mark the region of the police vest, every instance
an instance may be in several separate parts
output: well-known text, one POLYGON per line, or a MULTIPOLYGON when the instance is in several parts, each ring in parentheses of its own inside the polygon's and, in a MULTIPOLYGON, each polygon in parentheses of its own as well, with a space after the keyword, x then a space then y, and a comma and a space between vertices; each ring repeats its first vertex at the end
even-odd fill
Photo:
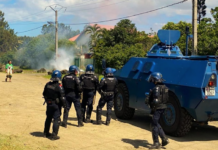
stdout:
POLYGON ((154 105, 166 104, 167 103, 169 98, 168 97, 169 92, 168 94, 168 88, 164 85, 157 85, 153 90, 153 101, 154 105))
POLYGON ((94 75, 85 75, 81 77, 83 84, 83 89, 87 89, 94 90, 96 85, 96 79, 94 75))
POLYGON ((55 83, 49 82, 46 86, 46 90, 45 88, 46 91, 44 96, 48 99, 55 100, 57 99, 55 98, 59 98, 58 87, 59 89, 59 83, 55 83))
POLYGON ((75 81, 76 77, 75 75, 66 75, 63 79, 63 83, 64 89, 76 90, 74 89, 76 89, 76 85, 75 81))
POLYGON ((114 92, 117 81, 115 78, 105 78, 104 80, 104 84, 105 83, 103 88, 101 89, 105 92, 114 92))

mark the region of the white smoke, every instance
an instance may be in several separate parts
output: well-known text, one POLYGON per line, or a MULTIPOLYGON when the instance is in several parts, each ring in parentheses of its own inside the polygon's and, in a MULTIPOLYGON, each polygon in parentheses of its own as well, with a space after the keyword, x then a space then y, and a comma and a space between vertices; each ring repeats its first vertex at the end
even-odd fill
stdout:
POLYGON ((75 59, 73 51, 66 50, 62 48, 61 48, 59 49, 58 50, 58 55, 57 60, 55 55, 53 58, 54 59, 49 60, 45 68, 48 69, 53 69, 62 70, 67 69, 68 71, 69 67, 70 66, 74 64, 74 57, 75 59))

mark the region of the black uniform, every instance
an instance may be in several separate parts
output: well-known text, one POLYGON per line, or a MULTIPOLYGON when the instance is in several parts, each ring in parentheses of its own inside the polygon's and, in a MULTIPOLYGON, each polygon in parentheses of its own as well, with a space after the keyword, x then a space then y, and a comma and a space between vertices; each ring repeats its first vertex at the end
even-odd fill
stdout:
POLYGON ((53 131, 52 135, 55 137, 53 138, 57 137, 58 132, 61 119, 60 121, 60 117, 61 107, 62 106, 66 107, 66 103, 65 99, 64 90, 62 87, 63 86, 56 81, 52 81, 54 82, 48 82, 45 86, 44 90, 43 95, 47 104, 47 109, 46 113, 47 117, 45 123, 44 133, 47 137, 49 134, 50 127, 51 123, 53 117, 54 121, 53 119, 53 131))
POLYGON ((82 121, 81 109, 80 102, 80 94, 82 91, 82 89, 81 84, 79 79, 76 75, 72 73, 72 74, 67 75, 63 77, 62 81, 63 87, 65 91, 66 97, 67 107, 64 111, 63 123, 66 128, 67 124, 67 121, 69 113, 69 111, 71 107, 72 103, 74 103, 74 106, 77 114, 78 124, 79 126, 83 126, 82 121))
POLYGON ((149 96, 149 103, 150 107, 152 110, 153 117, 152 120, 152 135, 154 143, 159 143, 158 134, 161 138, 163 142, 164 140, 165 142, 166 138, 165 134, 162 128, 159 123, 159 120, 164 111, 165 108, 167 108, 166 104, 168 100, 168 89, 164 84, 160 83, 159 83, 150 91, 149 96))
POLYGON ((82 83, 83 91, 82 109, 83 121, 86 122, 90 122, 91 115, 93 108, 93 99, 96 94, 96 90, 98 89, 99 82, 97 76, 96 76, 93 74, 84 74, 80 76, 80 79, 82 83), (87 110, 86 112, 86 105, 88 105, 87 110), (85 117, 85 111, 86 113, 86 120, 85 117))
POLYGON ((101 95, 101 97, 98 104, 97 109, 97 124, 101 124, 101 119, 102 109, 104 106, 106 102, 107 104, 107 115, 106 124, 109 125, 111 118, 111 111, 112 111, 114 96, 116 92, 117 94, 117 85, 118 83, 116 78, 112 77, 106 77, 102 79, 101 79, 99 87, 99 92, 101 95))

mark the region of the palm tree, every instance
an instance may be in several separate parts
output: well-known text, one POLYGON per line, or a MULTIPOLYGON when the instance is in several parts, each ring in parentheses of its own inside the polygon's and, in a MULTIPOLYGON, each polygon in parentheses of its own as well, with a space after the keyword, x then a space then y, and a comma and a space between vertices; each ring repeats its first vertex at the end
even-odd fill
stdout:
POLYGON ((91 47, 97 46, 96 45, 97 40, 101 37, 102 31, 101 27, 96 24, 92 26, 91 25, 87 26, 85 32, 87 34, 91 34, 90 37, 90 43, 89 43, 91 47))
POLYGON ((205 16, 206 14, 206 9, 207 7, 205 3, 205 0, 198 0, 198 7, 197 5, 198 9, 198 19, 197 19, 199 24, 200 24, 201 18, 205 16))

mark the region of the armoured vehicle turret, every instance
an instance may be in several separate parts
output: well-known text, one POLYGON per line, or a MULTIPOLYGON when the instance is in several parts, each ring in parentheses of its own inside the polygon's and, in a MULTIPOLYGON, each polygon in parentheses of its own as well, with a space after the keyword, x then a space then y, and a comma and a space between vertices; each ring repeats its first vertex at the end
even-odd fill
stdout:
POLYGON ((132 57, 121 69, 116 71, 114 74, 118 81, 118 92, 115 97, 114 102, 114 110, 117 118, 124 119, 130 119, 134 116, 135 110, 144 109, 147 115, 149 115, 151 110, 145 103, 145 93, 154 87, 154 83, 150 83, 146 80, 152 72, 160 72, 163 76, 166 86, 170 89, 169 96, 169 101, 164 114, 160 120, 161 125, 166 133, 173 136, 184 136, 190 131, 193 121, 198 122, 204 122, 213 121, 218 119, 218 98, 217 75, 218 70, 216 56, 184 56, 176 44, 180 37, 180 31, 172 30, 158 30, 158 36, 161 42, 152 46, 152 47, 147 54, 147 57, 140 58, 138 57, 132 57))

